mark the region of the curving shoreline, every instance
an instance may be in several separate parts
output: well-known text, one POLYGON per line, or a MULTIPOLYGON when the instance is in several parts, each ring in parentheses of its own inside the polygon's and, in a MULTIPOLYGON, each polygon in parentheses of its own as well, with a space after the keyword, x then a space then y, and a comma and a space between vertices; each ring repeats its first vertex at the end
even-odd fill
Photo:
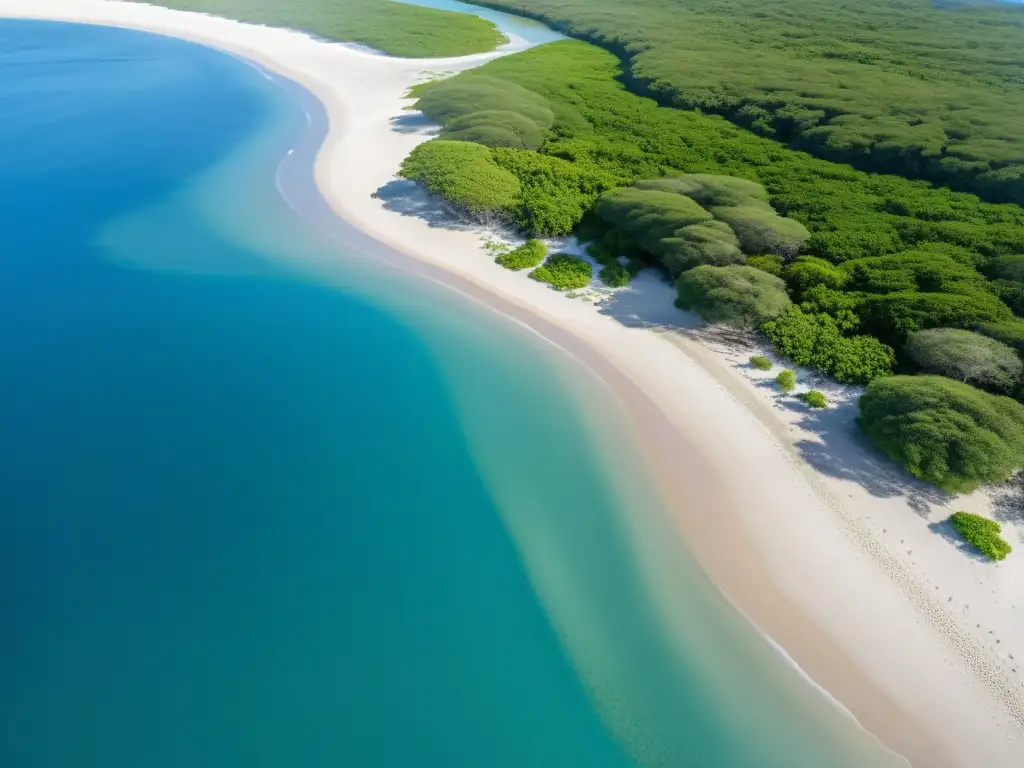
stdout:
POLYGON ((400 115, 407 87, 430 73, 456 72, 500 54, 484 54, 457 60, 410 61, 389 59, 343 46, 315 42, 302 35, 145 6, 103 2, 0 0, 0 14, 71 20, 137 28, 187 38, 244 56, 302 84, 324 104, 331 127, 316 162, 316 183, 336 214, 367 238, 384 244, 379 253, 412 271, 447 284, 528 325, 581 360, 616 391, 632 417, 687 543, 724 593, 887 745, 921 765, 1013 765, 1019 756, 1021 731, 995 690, 965 672, 951 646, 958 638, 937 632, 892 584, 893 574, 854 540, 771 432, 772 428, 729 389, 729 379, 693 342, 678 340, 688 354, 680 355, 653 332, 625 326, 527 280, 515 279, 480 254, 477 234, 430 227, 419 219, 399 216, 369 196, 389 180, 408 151, 428 135, 390 130, 392 119, 400 115), (695 455, 700 461, 685 463, 675 457, 695 455))

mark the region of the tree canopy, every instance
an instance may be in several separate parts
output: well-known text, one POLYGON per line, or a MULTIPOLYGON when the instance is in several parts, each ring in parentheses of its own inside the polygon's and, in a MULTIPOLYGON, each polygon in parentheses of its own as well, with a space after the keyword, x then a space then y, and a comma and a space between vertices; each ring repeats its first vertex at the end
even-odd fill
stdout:
POLYGON ((702 265, 682 273, 677 280, 678 297, 676 303, 681 308, 697 312, 706 322, 723 324, 738 328, 752 329, 783 312, 790 304, 783 281, 754 267, 735 265, 720 267, 702 265))
POLYGON ((802 225, 777 215, 768 202, 768 194, 760 185, 745 179, 707 174, 692 175, 637 181, 632 187, 615 189, 605 193, 598 201, 597 212, 604 219, 630 236, 648 252, 657 257, 672 277, 699 265, 725 266, 745 262, 744 251, 756 254, 769 251, 793 255, 808 235, 802 225))
POLYGON ((778 353, 792 360, 799 365, 816 369, 830 374, 838 381, 850 383, 866 383, 891 373, 895 357, 893 349, 874 338, 863 335, 848 337, 844 335, 836 320, 826 314, 805 313, 800 307, 793 306, 775 318, 763 324, 762 329, 778 353))
POLYGON ((476 143, 442 140, 433 140, 415 148, 402 164, 400 173, 403 177, 420 182, 433 194, 441 196, 462 211, 477 216, 506 214, 512 209, 522 187, 514 174, 496 165, 488 147, 476 143))
MULTIPOLYGON (((528 232, 560 231, 583 210, 579 225, 610 265, 618 255, 629 257, 632 269, 642 262, 658 264, 672 276, 702 263, 718 266, 745 263, 781 273, 804 315, 829 317, 832 322, 814 319, 815 328, 864 346, 870 336, 880 342, 864 353, 877 363, 891 346, 901 354, 909 333, 928 328, 1011 328, 1015 310, 1024 314, 1024 286, 1009 279, 1010 255, 1024 253, 1024 211, 1018 205, 985 203, 972 195, 890 175, 872 174, 809 156, 737 127, 714 115, 659 106, 626 90, 619 61, 613 55, 580 41, 561 41, 502 58, 450 79, 452 83, 481 77, 511 83, 543 97, 555 120, 538 151, 495 148, 491 157, 510 151, 566 163, 578 176, 563 186, 570 171, 534 173, 528 186, 521 170, 514 171, 522 187, 530 186, 532 196, 520 195, 509 215, 512 220, 527 222, 535 210, 543 214, 528 232), (796 259, 785 247, 781 253, 748 252, 734 224, 717 215, 724 210, 764 205, 766 199, 776 212, 803 225, 810 234, 796 259), (598 200, 596 217, 585 213, 590 200, 598 200)), ((885 367, 872 363, 862 370, 873 372, 885 367)))
MULTIPOLYGON (((748 130, 827 159, 875 171, 934 181, 996 200, 1024 203, 1024 97, 1019 78, 1020 48, 1024 11, 1010 3, 944 3, 867 0, 851 4, 814 0, 692 0, 646 0, 641 4, 610 0, 483 0, 485 5, 527 13, 573 35, 622 54, 630 87, 667 105, 721 115, 748 130)), ((946 218, 951 208, 937 199, 925 202, 909 199, 893 201, 892 211, 928 218, 946 218)))
POLYGON ((1003 482, 1024 465, 1024 406, 1009 398, 989 394, 957 381, 940 376, 896 376, 878 379, 869 385, 859 402, 861 428, 887 455, 915 476, 951 492, 968 492, 983 484, 1003 482))
POLYGON ((905 350, 908 357, 920 366, 922 371, 943 375, 999 394, 1012 394, 1018 387, 1024 365, 1014 349, 998 341, 970 331, 958 329, 939 328, 919 331, 910 334, 905 350))

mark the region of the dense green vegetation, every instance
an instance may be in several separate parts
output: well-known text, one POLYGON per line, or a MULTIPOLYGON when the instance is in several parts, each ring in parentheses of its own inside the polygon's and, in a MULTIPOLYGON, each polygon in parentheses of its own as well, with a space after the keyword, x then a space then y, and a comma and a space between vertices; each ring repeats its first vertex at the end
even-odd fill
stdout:
POLYGON ((994 199, 1024 203, 1024 93, 1020 73, 1024 9, 1001 3, 934 4, 926 0, 721 0, 481 0, 484 5, 532 15, 572 35, 597 43, 625 57, 631 88, 655 95, 663 104, 724 115, 739 125, 823 157, 872 170, 932 180, 994 199))
POLYGON ((562 291, 574 290, 586 287, 592 279, 592 266, 587 260, 564 253, 557 253, 550 256, 543 265, 533 270, 529 276, 538 281, 547 283, 562 291))
POLYGON ((762 356, 752 356, 749 362, 756 370, 766 371, 770 370, 773 366, 772 362, 769 358, 762 356))
POLYGON ((744 263, 745 253, 756 254, 765 252, 794 255, 810 234, 799 222, 779 216, 770 205, 766 191, 760 184, 736 177, 708 174, 692 174, 636 182, 630 187, 613 189, 598 198, 596 209, 599 216, 640 245, 645 252, 654 255, 672 278, 684 271, 703 264, 719 266, 744 263))
POLYGON ((779 373, 775 379, 775 382, 782 392, 788 394, 794 389, 796 382, 795 375, 792 370, 786 369, 779 373))
MULTIPOLYGON (((983 482, 999 482, 1024 463, 1021 405, 939 376, 891 377, 893 370, 919 371, 909 340, 928 328, 974 331, 1024 352, 1024 320, 1015 316, 1017 290, 1024 294, 1019 254, 1024 253, 1024 211, 1018 205, 985 203, 972 195, 898 177, 870 174, 811 156, 739 128, 718 116, 667 108, 625 90, 616 57, 584 43, 569 41, 541 47, 417 89, 449 131, 462 116, 478 114, 482 99, 465 99, 464 93, 508 90, 511 117, 491 114, 475 123, 503 129, 474 135, 494 166, 512 174, 520 185, 506 211, 523 229, 536 234, 574 230, 609 272, 649 265, 678 278, 679 305, 699 311, 705 318, 746 328, 760 327, 780 355, 849 383, 871 383, 862 402, 862 427, 891 456, 916 475, 950 490, 968 490, 983 482), (771 281, 774 290, 752 289, 771 281)), ((1016 367, 1003 356, 1004 372, 1011 376, 1016 367)))
POLYGON ((447 57, 490 51, 507 40, 492 23, 471 15, 416 6, 390 0, 133 0, 180 10, 204 12, 242 21, 303 31, 329 40, 358 42, 388 54, 405 57, 447 57))
POLYGON ((547 246, 542 242, 535 239, 530 239, 521 245, 497 256, 495 262, 511 270, 521 270, 538 266, 543 262, 547 252, 547 246))
POLYGON ((891 458, 912 474, 937 486, 953 492, 968 492, 982 484, 1003 482, 1024 465, 1024 406, 1009 398, 989 394, 962 383, 938 375, 883 377, 871 383, 859 401, 861 429, 891 458))
POLYGON ((811 408, 821 409, 827 407, 828 402, 827 399, 823 393, 817 390, 811 390, 800 395, 800 399, 811 408))
POLYGON ((910 335, 906 348, 907 357, 917 363, 924 372, 938 374, 967 383, 997 394, 1014 394, 1019 383, 1024 365, 1014 349, 998 341, 970 331, 942 328, 919 331, 910 335))
POLYGON ((781 279, 749 266, 734 265, 721 267, 701 265, 682 273, 677 280, 678 293, 677 304, 680 308, 697 312, 704 320, 743 329, 756 329, 766 321, 782 313, 791 303, 786 293, 785 284, 781 279))
POLYGON ((954 529, 970 544, 983 554, 993 560, 1003 560, 1012 550, 1011 545, 1001 537, 1001 527, 999 523, 981 516, 961 511, 954 514, 948 519, 954 529))
POLYGON ((511 210, 521 190, 520 182, 512 173, 498 166, 493 160, 491 151, 486 146, 465 142, 437 140, 416 147, 402 164, 401 176, 423 183, 431 193, 441 196, 461 211, 476 217, 504 216, 511 210))
MULTIPOLYGON (((530 173, 531 189, 516 197, 516 221, 527 222, 531 211, 557 211, 558 233, 572 220, 583 240, 600 241, 600 252, 662 267, 671 275, 700 264, 747 264, 783 277, 799 308, 768 336, 799 364, 816 367, 845 381, 862 382, 889 373, 909 334, 922 329, 948 327, 1003 334, 1019 333, 1011 307, 1000 298, 1019 275, 1007 254, 1024 252, 1024 212, 1016 205, 984 203, 974 196, 895 177, 868 174, 795 151, 732 126, 720 117, 663 107, 628 92, 616 78, 621 72, 616 57, 584 43, 567 41, 538 48, 418 89, 438 118, 450 124, 461 115, 458 103, 475 110, 483 101, 463 97, 508 88, 510 112, 531 116, 532 125, 548 126, 537 151, 497 147, 491 151, 560 161, 566 166, 557 172, 530 173), (718 215, 720 209, 751 208, 750 202, 773 221, 795 221, 810 234, 762 244, 774 252, 747 254, 733 224, 718 215), (731 177, 709 191, 701 185, 686 195, 688 179, 731 177), (592 206, 599 212, 603 230, 586 213, 592 206), (793 330, 813 331, 809 337, 797 339, 793 330), (728 192, 734 199, 713 197, 728 192)), ((758 249, 747 233, 747 249, 758 249)))
POLYGON ((794 305, 778 317, 763 324, 762 329, 779 353, 800 365, 827 372, 839 381, 850 383, 866 383, 891 373, 894 360, 894 350, 872 337, 863 335, 846 336, 833 318, 825 313, 811 314, 794 305))
POLYGON ((503 147, 491 148, 483 144, 440 138, 417 146, 402 164, 399 175, 424 184, 428 190, 446 199, 463 212, 479 218, 492 218, 501 223, 514 224, 528 234, 539 236, 564 235, 572 231, 608 184, 601 175, 562 159, 524 150, 503 147))

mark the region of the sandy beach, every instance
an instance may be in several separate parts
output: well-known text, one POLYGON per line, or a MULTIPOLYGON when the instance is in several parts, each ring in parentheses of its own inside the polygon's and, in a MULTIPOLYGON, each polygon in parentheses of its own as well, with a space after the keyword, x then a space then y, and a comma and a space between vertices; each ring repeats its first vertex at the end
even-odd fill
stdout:
POLYGON ((316 182, 338 217, 413 261, 416 269, 524 323, 571 353, 613 388, 635 424, 645 456, 662 485, 681 537, 725 595, 870 731, 917 766, 1024 766, 1024 625, 1024 556, 1015 553, 997 567, 965 553, 941 522, 957 509, 997 515, 1015 548, 1023 549, 1024 513, 1020 501, 989 492, 954 500, 911 480, 871 450, 856 433, 854 391, 828 387, 834 406, 815 414, 764 385, 768 378, 745 365, 753 349, 697 328, 692 317, 672 308, 673 289, 645 272, 626 290, 595 292, 596 301, 574 300, 492 263, 477 231, 436 226, 413 211, 416 191, 394 177, 403 158, 435 130, 408 108, 408 87, 441 74, 455 73, 527 46, 515 37, 499 52, 455 59, 402 61, 347 45, 319 42, 303 34, 144 5, 103 0, 0 0, 0 16, 57 19, 134 28, 186 38, 244 56, 303 85, 325 105, 331 129, 316 162, 316 182))

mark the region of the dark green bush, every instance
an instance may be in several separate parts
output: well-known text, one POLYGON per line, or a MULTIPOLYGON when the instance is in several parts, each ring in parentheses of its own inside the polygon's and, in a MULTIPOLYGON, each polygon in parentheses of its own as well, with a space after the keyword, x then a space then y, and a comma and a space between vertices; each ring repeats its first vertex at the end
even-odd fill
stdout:
POLYGON ((964 264, 945 254, 924 250, 905 252, 876 257, 852 260, 842 263, 841 270, 848 276, 848 290, 876 293, 919 292, 926 293, 975 293, 984 289, 985 278, 971 266, 964 264))
POLYGON ((480 75, 471 79, 449 78, 420 85, 414 91, 419 98, 416 106, 432 119, 443 125, 442 139, 476 142, 490 146, 535 149, 540 147, 555 122, 555 114, 548 100, 533 91, 506 80, 480 75))
POLYGON ((1013 316, 1009 309, 995 296, 982 292, 964 295, 936 293, 901 292, 888 294, 865 296, 859 306, 863 330, 878 338, 895 345, 901 345, 910 333, 918 330, 941 327, 970 329, 982 324, 1008 322, 1013 316))
POLYGON ((542 263, 547 253, 547 247, 542 241, 531 239, 507 253, 498 256, 494 261, 510 270, 520 270, 535 267, 542 263))
POLYGON ((604 283, 610 287, 622 287, 628 285, 632 277, 628 269, 618 264, 609 264, 602 267, 599 272, 599 279, 604 283))
POLYGON ((879 379, 869 385, 859 402, 861 429, 891 458, 916 477, 952 492, 969 492, 983 484, 1003 482, 1024 465, 1024 406, 1006 397, 992 395, 946 377, 926 376, 896 376, 879 379))
POLYGON ((1003 560, 1012 550, 1011 545, 1001 537, 1001 527, 999 523, 981 516, 961 511, 950 516, 949 521, 955 530, 970 544, 987 557, 993 560, 1003 560))
POLYGON ((810 407, 818 409, 827 407, 828 402, 826 397, 822 392, 815 390, 811 390, 800 395, 800 399, 810 407))
POLYGON ((800 307, 806 314, 825 314, 832 318, 840 330, 845 333, 851 332, 860 326, 861 320, 858 313, 863 299, 858 295, 832 289, 822 284, 808 288, 804 293, 800 307))
POLYGON ((773 363, 769 358, 762 356, 752 356, 749 362, 756 370, 767 371, 773 367, 773 363))
POLYGON ((610 190, 599 199, 597 211, 604 219, 633 238, 648 252, 658 257, 672 277, 698 265, 724 266, 744 262, 743 251, 760 255, 766 252, 794 255, 809 235, 801 223, 778 216, 768 201, 768 195, 762 186, 742 178, 705 174, 693 175, 638 181, 633 187, 610 190))
POLYGON ((795 375, 792 370, 786 369, 779 373, 775 380, 781 391, 787 394, 792 391, 796 383, 795 375))
POLYGON ((637 241, 645 251, 654 255, 673 277, 688 269, 703 264, 723 265, 743 263, 744 258, 735 235, 728 225, 714 220, 712 214, 688 197, 668 191, 630 187, 611 190, 603 194, 598 201, 597 212, 608 222, 637 241))
POLYGON ((496 148, 490 153, 495 164, 513 174, 520 182, 520 190, 515 201, 515 223, 526 233, 541 236, 555 236, 568 234, 578 225, 588 210, 592 209, 600 193, 615 185, 612 177, 591 167, 578 165, 560 158, 512 148, 496 148))
POLYGON ((904 353, 927 373, 935 373, 967 383, 997 394, 1012 394, 1018 386, 1024 365, 1014 349, 994 339, 966 330, 942 328, 920 331, 910 334, 904 353))
POLYGON ((680 275, 677 281, 678 296, 676 302, 680 308, 697 312, 706 322, 723 324, 738 328, 757 328, 764 322, 784 311, 790 304, 783 280, 749 266, 699 266, 680 275))
POLYGON ((832 289, 841 289, 850 277, 844 270, 821 258, 810 256, 801 256, 785 267, 782 275, 788 285, 797 297, 802 297, 809 288, 820 285, 832 289))
POLYGON ((895 358, 893 350, 872 337, 864 336, 844 337, 834 319, 824 314, 806 314, 797 307, 792 307, 778 317, 763 324, 762 329, 779 354, 801 365, 829 373, 839 381, 850 383, 866 383, 876 378, 890 374, 895 358))
POLYGON ((562 291, 579 289, 588 286, 592 278, 592 267, 589 261, 564 253, 557 253, 550 256, 543 265, 533 270, 529 276, 538 281, 548 283, 557 289, 562 291))
POLYGON ((489 148, 473 143, 436 139, 420 145, 402 162, 400 176, 422 183, 433 194, 441 196, 463 212, 476 216, 495 215, 510 215, 521 189, 518 179, 512 173, 494 164, 489 148))
POLYGON ((1024 283, 1024 254, 1003 255, 996 259, 988 266, 986 271, 994 278, 1006 280, 1018 283, 1024 283))
POLYGON ((746 264, 778 277, 782 277, 784 264, 782 257, 776 254, 763 254, 748 257, 746 264))

